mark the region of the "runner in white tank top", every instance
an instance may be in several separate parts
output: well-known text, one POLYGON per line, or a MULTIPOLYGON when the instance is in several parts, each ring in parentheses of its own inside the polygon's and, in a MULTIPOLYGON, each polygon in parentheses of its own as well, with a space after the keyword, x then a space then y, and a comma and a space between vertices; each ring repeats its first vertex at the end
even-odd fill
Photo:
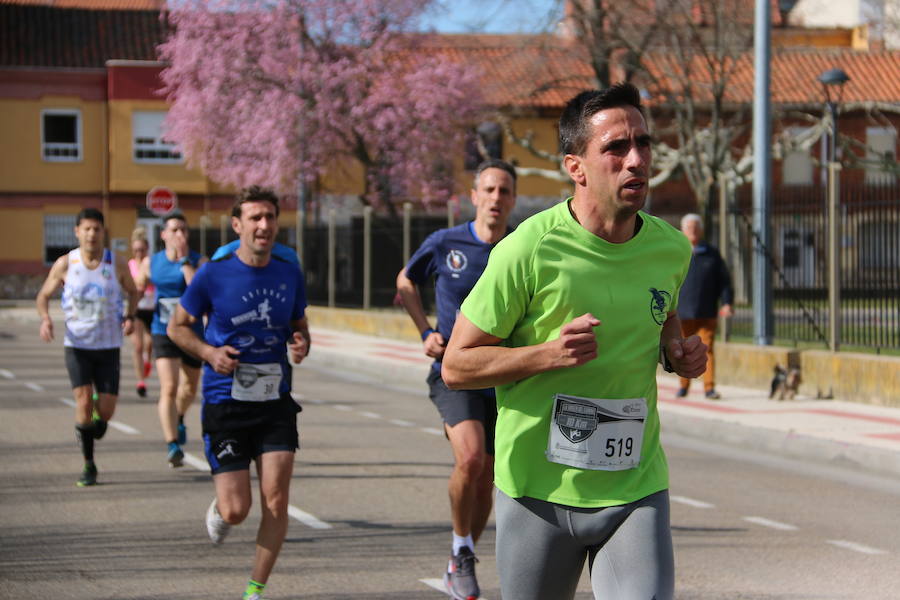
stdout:
POLYGON ((116 275, 116 267, 113 253, 108 249, 103 250, 102 258, 98 267, 89 269, 82 258, 82 252, 79 247, 69 251, 67 268, 62 298, 62 306, 65 316, 66 327, 64 345, 81 349, 95 350, 119 348, 122 344, 122 299, 121 288, 116 275))
POLYGON ((105 232, 103 214, 95 209, 83 209, 77 217, 75 231, 80 246, 56 260, 37 297, 37 309, 41 318, 40 337, 50 343, 54 337, 54 326, 49 314, 49 298, 60 286, 64 286, 62 305, 65 316, 65 359, 76 402, 76 433, 80 443, 85 463, 78 485, 83 487, 97 484, 97 470, 93 460, 94 441, 103 437, 115 409, 118 393, 120 361, 119 354, 123 333, 131 334, 138 294, 124 258, 116 255, 104 247, 105 232), (123 291, 126 295, 128 304, 123 318, 123 291), (95 407, 92 397, 95 389, 99 396, 95 407))

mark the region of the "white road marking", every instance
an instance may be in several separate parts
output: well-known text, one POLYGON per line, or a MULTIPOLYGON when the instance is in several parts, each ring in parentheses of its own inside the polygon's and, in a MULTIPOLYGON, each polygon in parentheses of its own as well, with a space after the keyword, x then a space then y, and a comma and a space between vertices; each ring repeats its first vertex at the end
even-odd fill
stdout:
POLYGON ((139 435, 140 431, 124 423, 116 421, 108 421, 109 426, 113 427, 125 433, 133 435, 139 435))
POLYGON ((306 398, 304 394, 294 392, 290 392, 293 399, 297 401, 301 401, 306 400, 306 398))
POLYGON ((37 392, 43 392, 44 388, 40 385, 36 383, 32 382, 25 382, 24 385, 31 390, 37 392))
POLYGON ((58 397, 59 401, 66 405, 71 407, 75 407, 76 405, 75 401, 73 399, 62 397, 58 397))
POLYGON ((200 458, 188 452, 184 452, 184 462, 198 470, 203 471, 209 472, 209 466, 206 460, 200 458))
POLYGON ((828 543, 838 547, 866 554, 873 555, 886 554, 887 552, 883 550, 844 540, 827 540, 828 543))
POLYGON ((774 529, 786 531, 791 531, 799 529, 796 526, 760 517, 752 516, 746 516, 741 518, 749 522, 774 529))
POLYGON ((438 429, 434 428, 426 427, 428 428, 423 428, 420 430, 426 433, 437 435, 444 435, 444 432, 438 429))
POLYGON ((367 411, 362 411, 358 413, 362 416, 373 419, 379 419, 382 417, 379 414, 367 411))
POLYGON ((0 369, 0 376, 1 376, 7 379, 14 379, 15 375, 10 371, 6 369, 0 369))
POLYGON ((415 424, 413 423, 408 421, 397 419, 391 419, 390 423, 398 426, 407 427, 412 426, 415 424))
POLYGON ((329 524, 320 520, 314 516, 290 504, 288 507, 288 515, 313 529, 329 529, 333 527, 329 524))
POLYGON ((670 500, 674 502, 687 505, 696 508, 708 509, 716 507, 713 504, 698 500, 682 496, 670 496, 670 500))
MULTIPOLYGON (((288 514, 293 518, 313 529, 329 529, 333 527, 325 522, 293 505, 288 505, 288 514)), ((184 452, 184 462, 200 471, 209 472, 209 465, 206 461, 188 452, 184 452)))
POLYGON ((332 407, 336 410, 347 412, 352 410, 352 408, 348 406, 344 405, 335 405, 332 407))
MULTIPOLYGON (((432 588, 443 593, 443 594, 448 595, 444 586, 443 580, 435 578, 428 578, 424 579, 420 579, 419 581, 432 588)), ((479 600, 486 600, 483 596, 479 596, 479 600)))

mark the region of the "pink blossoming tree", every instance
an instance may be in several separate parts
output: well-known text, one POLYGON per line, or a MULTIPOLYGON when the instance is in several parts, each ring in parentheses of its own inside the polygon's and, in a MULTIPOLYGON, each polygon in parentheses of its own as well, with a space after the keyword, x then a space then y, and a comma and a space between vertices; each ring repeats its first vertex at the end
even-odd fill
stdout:
POLYGON ((461 139, 479 111, 478 74, 470 68, 416 47, 417 35, 408 34, 426 4, 418 0, 292 0, 246 1, 184 0, 167 15, 174 32, 160 48, 160 58, 168 63, 162 75, 170 105, 166 124, 167 138, 178 143, 191 166, 198 166, 215 181, 241 187, 260 183, 288 193, 301 181, 310 183, 328 171, 335 172, 351 158, 359 162, 365 171, 365 188, 360 200, 394 211, 394 203, 411 199, 442 203, 453 193, 454 168, 461 149, 461 139))

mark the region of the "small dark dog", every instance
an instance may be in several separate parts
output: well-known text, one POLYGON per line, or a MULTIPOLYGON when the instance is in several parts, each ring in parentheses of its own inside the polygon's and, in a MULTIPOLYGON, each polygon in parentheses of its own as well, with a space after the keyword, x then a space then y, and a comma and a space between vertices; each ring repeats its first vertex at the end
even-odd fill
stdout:
POLYGON ((778 395, 778 400, 781 401, 785 399, 794 399, 801 382, 801 376, 799 368, 793 367, 786 369, 777 363, 774 368, 774 376, 772 380, 769 399, 771 399, 778 395))

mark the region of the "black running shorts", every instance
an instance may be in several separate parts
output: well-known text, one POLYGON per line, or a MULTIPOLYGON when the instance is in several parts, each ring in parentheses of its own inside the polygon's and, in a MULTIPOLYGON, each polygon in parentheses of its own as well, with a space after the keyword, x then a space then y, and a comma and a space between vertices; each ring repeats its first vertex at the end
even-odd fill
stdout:
POLYGON ((65 362, 73 389, 81 386, 92 385, 97 393, 118 395, 120 375, 120 349, 116 348, 95 350, 83 349, 65 346, 65 362))
POLYGON ((153 350, 153 356, 156 358, 177 358, 181 360, 184 365, 194 368, 200 368, 202 365, 202 361, 185 352, 166 335, 156 334, 152 334, 153 350))
POLYGON ((492 389, 476 390, 451 390, 444 383, 438 369, 431 368, 426 380, 429 387, 429 396, 437 408, 445 424, 452 427, 465 420, 477 420, 483 424, 485 433, 485 448, 488 455, 494 456, 494 432, 496 423, 497 411, 496 398, 492 389))
POLYGON ((147 331, 149 332, 151 327, 152 319, 154 314, 154 310, 148 310, 138 309, 135 314, 138 320, 140 320, 145 326, 147 331))
POLYGON ((299 437, 297 427, 297 415, 299 408, 288 393, 280 399, 268 402, 244 402, 236 401, 217 404, 204 404, 202 410, 204 450, 213 475, 223 472, 249 469, 251 461, 265 452, 282 451, 294 451, 299 448, 299 437))

